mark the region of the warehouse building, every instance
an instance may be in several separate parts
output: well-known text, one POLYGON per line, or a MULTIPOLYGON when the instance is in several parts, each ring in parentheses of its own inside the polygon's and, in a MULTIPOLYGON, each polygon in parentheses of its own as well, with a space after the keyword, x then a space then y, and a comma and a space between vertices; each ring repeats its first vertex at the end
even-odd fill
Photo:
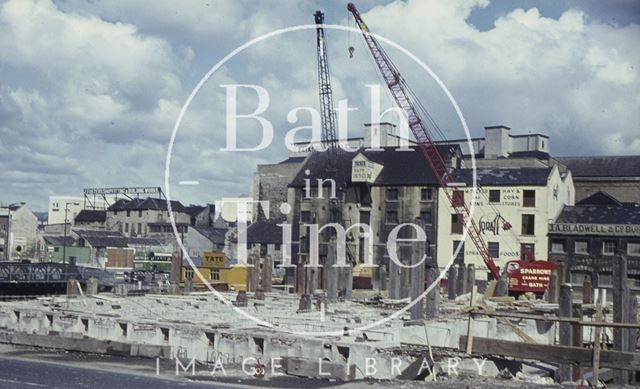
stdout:
MULTIPOLYGON (((533 258, 540 260, 548 260, 548 232, 549 222, 554 221, 565 205, 573 205, 575 193, 570 173, 560 174, 558 167, 528 168, 477 168, 477 196, 473 200, 473 169, 461 169, 454 173, 454 179, 464 186, 454 192, 454 198, 464 202, 470 208, 474 206, 473 215, 491 255, 501 270, 508 261, 533 258)), ((475 246, 469 237, 458 247, 462 239, 466 221, 458 214, 454 212, 448 202, 441 200, 438 204, 438 266, 445 267, 452 259, 457 263, 473 264, 478 272, 477 279, 482 279, 488 270, 475 246)), ((443 198, 442 189, 438 198, 443 198)))
POLYGON ((586 275, 595 287, 610 287, 612 283, 612 263, 615 255, 619 250, 628 256, 628 276, 636 287, 640 286, 640 208, 637 204, 623 203, 605 192, 598 192, 572 206, 565 206, 557 219, 549 225, 550 260, 565 264, 568 270, 565 280, 581 286, 586 275))

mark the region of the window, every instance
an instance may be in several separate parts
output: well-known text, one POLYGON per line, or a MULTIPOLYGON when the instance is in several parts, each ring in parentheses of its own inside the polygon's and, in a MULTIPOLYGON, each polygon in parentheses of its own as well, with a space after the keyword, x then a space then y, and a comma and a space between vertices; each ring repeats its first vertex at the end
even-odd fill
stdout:
POLYGON ((59 247, 54 247, 54 252, 59 252, 59 247))
POLYGON ((194 271, 190 269, 186 270, 185 271, 185 279, 189 280, 193 280, 194 275, 194 271))
POLYGON ((523 206, 526 207, 535 207, 535 190, 523 190, 523 206))
POLYGON ((523 214, 522 216, 522 220, 521 235, 534 235, 535 233, 535 215, 523 214))
POLYGON ((276 243, 275 245, 274 243, 274 250, 279 251, 281 250, 281 245, 280 243, 276 243))
POLYGON ((118 211, 116 210, 114 210, 114 216, 118 214, 118 211))
POLYGON ((457 256, 455 256, 455 260, 453 260, 457 263, 464 263, 464 242, 461 243, 461 241, 454 240, 453 243, 453 249, 452 254, 455 255, 457 249, 460 244, 460 249, 457 256))
POLYGON ((388 188, 386 194, 387 192, 387 200, 390 201, 397 201, 398 199, 398 189, 396 189, 388 188))
POLYGON ((551 244, 551 252, 556 253, 563 253, 566 251, 565 248, 565 240, 563 239, 552 239, 551 244))
POLYGON ((125 223, 125 233, 128 233, 129 231, 129 223, 125 223))
POLYGON ((582 271, 571 271, 570 275, 571 283, 575 285, 583 285, 585 278, 588 278, 591 282, 591 278, 590 273, 589 273, 582 271))
POLYGON ((421 190, 421 201, 428 201, 432 200, 433 193, 432 188, 424 188, 422 189, 421 190))
POLYGON ((421 211, 420 215, 420 219, 421 219, 423 223, 428 224, 432 224, 432 212, 430 211, 421 211))
POLYGON ((138 212, 138 216, 141 217, 142 217, 142 212, 144 211, 140 210, 138 212))
POLYGON ((607 286, 612 286, 612 273, 610 272, 599 272, 598 275, 598 287, 607 286))
POLYGON ((615 251, 617 247, 615 246, 617 246, 615 241, 603 241, 603 254, 606 255, 614 255, 615 251))
POLYGON ((386 213, 386 223, 391 224, 397 224, 398 222, 398 215, 397 211, 393 210, 388 210, 386 213))
POLYGON ((462 234, 463 232, 463 215, 461 214, 452 214, 451 217, 451 233, 454 234, 462 234))
POLYGON ((499 259, 499 243, 497 242, 488 242, 488 250, 491 257, 495 260, 495 259, 499 259))
POLYGON ((454 207, 459 207, 464 206, 464 192, 463 192, 459 190, 454 190, 452 194, 452 202, 454 207))
POLYGON ((311 212, 309 211, 301 211, 301 222, 306 223, 310 223, 311 221, 311 212))
POLYGON ((126 216, 129 217, 130 217, 130 210, 127 210, 126 212, 126 216))
POLYGON ((210 280, 213 281, 219 281, 220 279, 220 269, 212 269, 210 275, 210 280))
POLYGON ((627 254, 630 256, 640 256, 640 242, 628 242, 627 245, 627 254))
POLYGON ((500 190, 490 190, 489 193, 489 202, 494 203, 499 203, 501 195, 500 190))
POLYGON ((260 246, 260 255, 261 257, 265 257, 267 255, 268 249, 268 244, 264 243, 261 243, 260 246))
POLYGON ((574 244, 574 250, 576 254, 589 254, 589 246, 588 241, 584 240, 576 240, 574 244))
POLYGON ((535 248, 534 244, 523 243, 522 245, 521 243, 521 248, 520 259, 523 260, 534 260, 535 258, 535 248))
POLYGON ((142 223, 138 223, 138 233, 141 234, 142 234, 142 223))

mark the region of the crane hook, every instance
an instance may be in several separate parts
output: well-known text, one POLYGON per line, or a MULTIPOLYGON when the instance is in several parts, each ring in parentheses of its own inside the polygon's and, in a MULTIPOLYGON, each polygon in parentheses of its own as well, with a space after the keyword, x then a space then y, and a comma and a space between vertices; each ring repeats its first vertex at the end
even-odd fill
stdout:
POLYGON ((353 58, 353 53, 355 50, 356 49, 352 46, 351 45, 348 49, 350 58, 353 58))

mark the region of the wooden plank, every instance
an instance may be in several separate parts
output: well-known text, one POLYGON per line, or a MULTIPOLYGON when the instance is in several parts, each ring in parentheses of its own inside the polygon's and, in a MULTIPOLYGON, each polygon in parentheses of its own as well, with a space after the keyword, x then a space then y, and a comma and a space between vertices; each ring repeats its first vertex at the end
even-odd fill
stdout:
MULTIPOLYGON (((468 320, 467 333, 466 352, 470 354, 472 352, 473 336, 473 315, 469 314, 468 320)), ((475 297, 477 289, 476 285, 472 285, 471 289, 470 298, 470 307, 474 306, 475 297)))
MULTIPOLYGON (((601 327, 596 327, 594 331, 593 363, 593 384, 598 386, 600 378, 600 363, 601 341, 601 327)), ((606 301, 606 290, 596 289, 596 321, 603 321, 602 301, 606 301)))
MULTIPOLYGON (((474 337, 472 352, 474 354, 489 355, 497 355, 522 359, 538 360, 548 362, 556 363, 573 364, 581 366, 592 366, 592 350, 583 348, 568 346, 558 346, 537 344, 533 344, 480 337, 474 337)), ((636 353, 612 351, 601 351, 600 356, 600 367, 630 370, 640 370, 640 353, 636 353)), ((466 336, 461 336, 459 342, 459 351, 466 351, 466 336)))
POLYGON ((493 311, 489 312, 482 310, 475 310, 471 313, 491 317, 502 317, 545 321, 579 323, 581 326, 594 327, 627 328, 640 329, 640 324, 634 323, 620 323, 596 321, 581 321, 576 318, 566 318, 547 316, 542 315, 524 314, 505 312, 501 312, 493 311))

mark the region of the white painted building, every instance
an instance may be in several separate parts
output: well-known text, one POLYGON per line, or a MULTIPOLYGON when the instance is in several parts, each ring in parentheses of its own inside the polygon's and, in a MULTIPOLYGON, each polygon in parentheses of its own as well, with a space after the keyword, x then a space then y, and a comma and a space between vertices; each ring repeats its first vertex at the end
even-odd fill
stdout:
MULTIPOLYGON (((570 172, 561 177, 558 166, 548 168, 483 168, 477 170, 478 193, 473 217, 477 224, 493 258, 499 267, 503 268, 507 261, 523 258, 528 253, 532 253, 535 259, 548 260, 548 226, 560 213, 564 205, 574 205, 575 191, 570 172)), ((447 201, 438 201, 437 259, 439 267, 444 267, 451 259, 462 237, 465 222, 460 215, 456 215, 447 201)), ((456 263, 473 264, 479 270, 478 278, 488 270, 472 241, 468 236, 456 259, 456 263)), ((471 207, 472 193, 472 169, 462 169, 453 173, 456 180, 467 185, 457 190, 464 195, 466 206, 471 207)), ((440 199, 444 199, 443 190, 439 189, 440 199)))
POLYGON ((67 222, 72 223, 77 215, 84 208, 84 198, 79 196, 50 196, 48 206, 48 224, 65 224, 65 207, 66 209, 67 216, 66 218, 67 222))
POLYGON ((38 222, 37 218, 26 203, 18 203, 0 207, 0 260, 9 260, 34 259, 38 248, 38 236, 37 234, 38 222))

